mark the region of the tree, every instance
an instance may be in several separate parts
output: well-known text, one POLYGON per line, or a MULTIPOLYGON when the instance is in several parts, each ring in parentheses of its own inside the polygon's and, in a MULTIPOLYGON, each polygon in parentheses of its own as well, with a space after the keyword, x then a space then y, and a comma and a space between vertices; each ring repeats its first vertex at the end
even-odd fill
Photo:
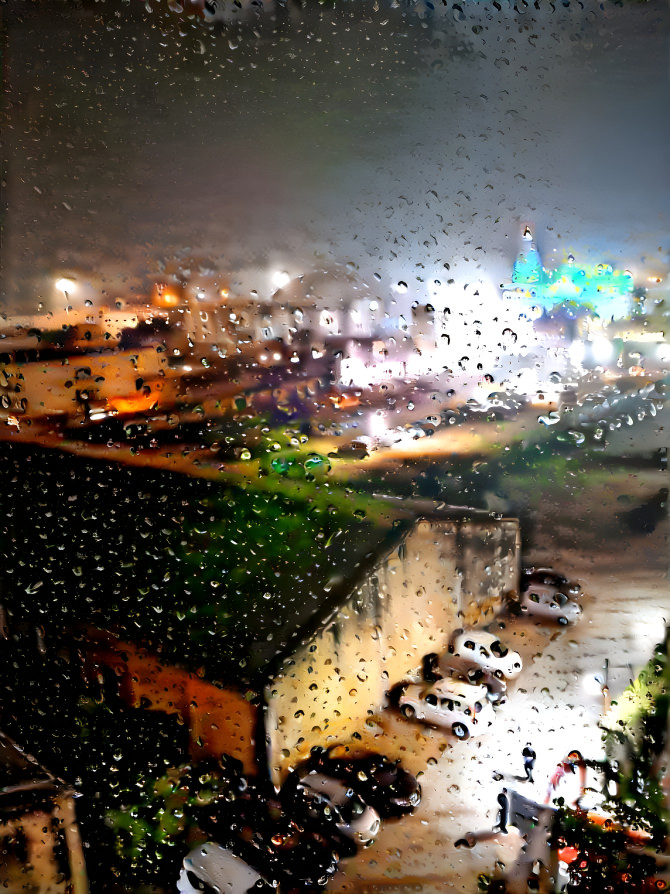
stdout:
POLYGON ((551 845, 558 850, 572 849, 569 871, 570 881, 567 890, 571 892, 620 891, 634 892, 648 890, 651 882, 656 890, 665 890, 665 884, 659 880, 654 881, 658 867, 653 853, 665 850, 670 816, 662 783, 665 770, 661 759, 668 742, 670 663, 668 659, 670 628, 663 642, 656 646, 652 658, 609 711, 603 725, 603 738, 607 756, 604 761, 590 762, 600 772, 603 793, 602 814, 598 816, 578 808, 570 809, 561 804, 558 811, 551 845))

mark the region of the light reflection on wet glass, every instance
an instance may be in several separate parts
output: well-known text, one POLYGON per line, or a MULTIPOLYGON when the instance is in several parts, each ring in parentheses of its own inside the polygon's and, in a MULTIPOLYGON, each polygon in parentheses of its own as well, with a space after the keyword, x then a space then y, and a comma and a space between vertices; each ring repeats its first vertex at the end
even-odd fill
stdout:
POLYGON ((5 54, 0 416, 2 489, 0 879, 8 890, 135 891, 250 890, 372 892, 391 890, 546 891, 664 890, 667 839, 668 393, 667 289, 668 259, 668 10, 651 3, 448 3, 148 2, 21 0, 2 12, 5 54))

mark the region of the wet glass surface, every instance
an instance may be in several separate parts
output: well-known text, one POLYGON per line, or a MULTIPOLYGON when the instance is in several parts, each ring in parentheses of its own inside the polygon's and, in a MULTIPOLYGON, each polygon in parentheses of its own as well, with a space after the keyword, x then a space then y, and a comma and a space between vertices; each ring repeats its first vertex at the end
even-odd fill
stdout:
POLYGON ((670 603, 667 513, 670 10, 657 2, 271 2, 267 0, 18 0, 3 6, 3 195, 0 348, 1 518, 0 687, 0 879, 7 890, 136 892, 245 891, 260 880, 280 891, 370 892, 663 890, 667 857, 667 622, 670 603))

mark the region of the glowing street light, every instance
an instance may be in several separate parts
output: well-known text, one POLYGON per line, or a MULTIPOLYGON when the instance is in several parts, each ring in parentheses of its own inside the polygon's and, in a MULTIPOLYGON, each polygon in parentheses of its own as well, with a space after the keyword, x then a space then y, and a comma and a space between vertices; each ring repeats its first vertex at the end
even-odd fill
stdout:
POLYGON ((290 279, 289 274, 285 271, 274 271, 272 278, 272 282, 276 289, 280 289, 285 287, 289 283, 290 279))
POLYGON ((70 301, 68 297, 76 291, 76 284, 74 280, 68 277, 58 278, 55 284, 56 288, 64 294, 66 302, 70 301))

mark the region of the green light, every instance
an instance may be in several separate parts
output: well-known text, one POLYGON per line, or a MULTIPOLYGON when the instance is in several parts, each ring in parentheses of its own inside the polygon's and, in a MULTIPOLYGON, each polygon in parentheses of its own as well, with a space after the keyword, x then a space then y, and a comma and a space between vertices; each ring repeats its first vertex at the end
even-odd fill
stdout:
POLYGON ((542 265, 540 256, 534 244, 530 243, 529 248, 520 253, 514 265, 511 285, 507 291, 542 308, 548 315, 561 310, 575 312, 586 310, 596 315, 615 319, 631 316, 634 285, 631 272, 617 270, 608 264, 576 266, 571 255, 554 270, 548 270, 542 265))

